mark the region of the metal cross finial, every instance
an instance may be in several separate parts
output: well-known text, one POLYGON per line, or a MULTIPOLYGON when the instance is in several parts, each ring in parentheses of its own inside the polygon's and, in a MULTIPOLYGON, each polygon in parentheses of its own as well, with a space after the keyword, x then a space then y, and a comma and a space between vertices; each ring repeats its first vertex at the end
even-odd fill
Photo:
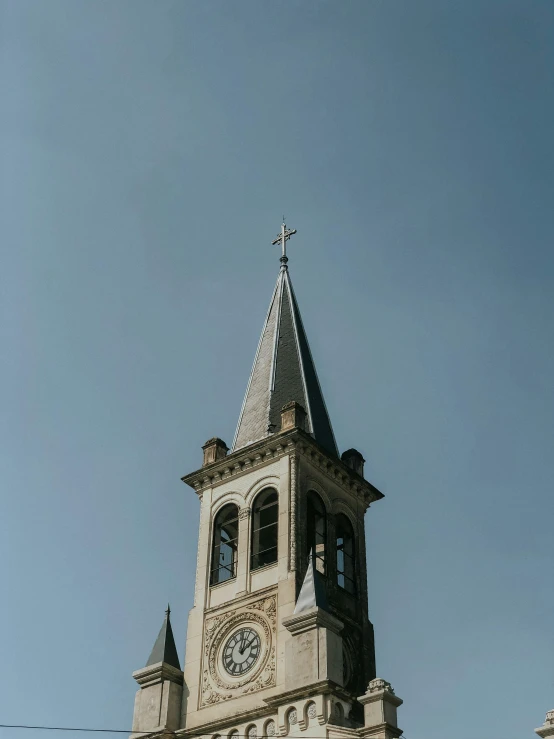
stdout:
POLYGON ((283 224, 282 222, 281 232, 276 239, 272 241, 272 245, 281 244, 282 251, 282 255, 280 259, 282 265, 284 269, 288 260, 286 253, 286 243, 290 238, 293 235, 297 233, 296 229, 288 229, 285 223, 283 217, 283 224))
POLYGON ((167 608, 165 612, 167 617, 169 618, 171 611, 169 603, 168 604, 167 608))

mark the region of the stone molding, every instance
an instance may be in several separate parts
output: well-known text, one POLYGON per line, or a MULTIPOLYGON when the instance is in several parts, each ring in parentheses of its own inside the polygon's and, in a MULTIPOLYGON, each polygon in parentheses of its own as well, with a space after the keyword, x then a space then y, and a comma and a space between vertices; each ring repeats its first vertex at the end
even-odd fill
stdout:
POLYGON ((139 685, 143 688, 161 681, 166 680, 173 682, 179 685, 183 685, 184 672, 164 662, 160 662, 135 671, 132 675, 139 685))
MULTIPOLYGON (((244 739, 253 739, 254 734, 260 739, 269 739, 293 734, 298 737, 298 731, 304 732, 311 726, 323 726, 328 723, 334 703, 330 695, 320 694, 312 697, 302 696, 278 707, 276 711, 267 707, 242 711, 234 716, 226 716, 216 721, 211 721, 194 727, 178 730, 173 735, 182 739, 210 739, 232 739, 238 735, 244 739)), ((342 737, 358 737, 357 731, 333 725, 333 734, 342 737)))
POLYGON ((297 428, 274 435, 235 452, 221 460, 217 460, 203 468, 181 478, 183 482, 193 488, 199 496, 204 490, 232 477, 243 473, 293 452, 299 453, 320 470, 332 481, 339 484, 357 498, 366 510, 372 502, 383 498, 383 494, 372 485, 358 475, 343 462, 326 452, 308 433, 297 428))
POLYGON ((398 697, 386 689, 379 689, 372 692, 369 692, 364 695, 357 698, 358 702, 363 705, 379 701, 385 701, 397 707, 403 704, 403 700, 398 697))
POLYGON ((245 506, 251 507, 253 501, 259 493, 268 488, 273 488, 278 491, 280 483, 280 476, 274 473, 259 477, 256 478, 256 479, 251 485, 246 493, 242 493, 242 495, 245 506))
POLYGON ((194 739, 209 739, 209 737, 215 738, 215 736, 229 737, 232 733, 238 731, 239 735, 244 733, 239 727, 245 728, 255 722, 259 721, 264 729, 270 721, 276 722, 276 715, 272 710, 265 706, 260 706, 253 709, 248 709, 241 712, 234 716, 224 716, 220 718, 207 721, 194 727, 187 728, 176 731, 176 736, 185 739, 185 737, 190 737, 194 739))
POLYGON ((319 695, 326 695, 331 693, 347 701, 351 701, 352 697, 349 693, 336 683, 330 680, 323 680, 316 683, 291 690, 282 692, 278 694, 264 698, 264 702, 271 707, 279 707, 289 703, 319 695))
POLYGON ((385 722, 371 727, 363 727, 358 730, 360 736, 364 739, 370 739, 374 737, 377 739, 383 739, 400 738, 404 731, 385 722))
MULTIPOLYGON (((226 715, 219 719, 209 721, 193 727, 177 730, 174 735, 183 739, 196 739, 200 738, 227 739, 237 735, 242 738, 255 728, 258 739, 270 739, 274 737, 282 737, 291 734, 298 736, 298 731, 303 732, 312 727, 328 725, 334 736, 354 739, 360 736, 358 729, 329 723, 337 699, 345 705, 350 706, 352 702, 351 696, 347 696, 341 688, 330 681, 322 681, 316 686, 312 686, 309 690, 300 689, 264 699, 266 706, 242 711, 233 716, 226 715), (296 723, 290 720, 292 712, 296 712, 296 723)), ((321 733, 326 733, 325 729, 317 732, 318 737, 321 733)))
POLYGON ((282 619, 282 623, 289 632, 294 635, 319 627, 328 629, 336 634, 340 634, 344 626, 343 622, 321 608, 316 607, 282 619))

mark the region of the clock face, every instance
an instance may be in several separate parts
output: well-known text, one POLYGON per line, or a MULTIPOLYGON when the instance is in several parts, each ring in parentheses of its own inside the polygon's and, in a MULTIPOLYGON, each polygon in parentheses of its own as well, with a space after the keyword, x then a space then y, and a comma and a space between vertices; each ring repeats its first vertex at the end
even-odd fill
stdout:
POLYGON ((259 658, 261 650, 261 642, 260 637, 257 631, 250 627, 243 627, 232 634, 223 647, 222 657, 223 665, 228 674, 232 676, 238 676, 242 675, 252 668, 259 658))

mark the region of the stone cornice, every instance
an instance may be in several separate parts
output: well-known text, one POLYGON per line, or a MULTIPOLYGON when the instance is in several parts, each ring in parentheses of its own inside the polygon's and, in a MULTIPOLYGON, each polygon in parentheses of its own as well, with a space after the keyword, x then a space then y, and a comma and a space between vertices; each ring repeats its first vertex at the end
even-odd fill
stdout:
POLYGON ((164 662, 160 662, 133 672, 133 677, 142 688, 161 681, 166 680, 182 685, 184 676, 182 671, 164 662))
POLYGON ((232 716, 227 716, 200 724, 193 727, 175 730, 176 737, 186 737, 190 736, 196 738, 201 737, 215 733, 223 729, 228 729, 231 725, 235 725, 252 721, 273 715, 273 712, 269 707, 261 706, 254 709, 244 710, 239 711, 232 716))
POLYGON ((328 723, 326 727, 328 736, 339 737, 356 737, 356 739, 359 737, 360 726, 352 726, 350 727, 337 725, 339 724, 328 723))
POLYGON ((398 697, 386 689, 370 693, 366 693, 356 699, 363 705, 379 701, 386 701, 396 707, 397 707, 403 704, 403 700, 398 697))
POLYGON ((310 434, 296 428, 268 436, 266 439, 254 443, 181 478, 183 482, 193 488, 201 498, 204 490, 230 478, 244 474, 256 467, 260 467, 287 454, 295 453, 306 458, 331 480, 347 489, 368 507, 371 503, 384 497, 382 493, 370 483, 362 478, 342 461, 331 455, 312 438, 310 434))
POLYGON ((379 739, 387 735, 390 737, 400 737, 404 731, 384 721, 383 723, 369 727, 363 727, 358 730, 360 736, 364 739, 368 739, 371 737, 379 737, 379 739))
MULTIPOLYGON (((236 596, 232 599, 211 607, 205 609, 204 612, 207 615, 216 615, 232 608, 246 607, 252 603, 258 601, 262 598, 277 594, 278 590, 277 585, 273 584, 242 596, 236 596)), ((276 566, 273 564, 269 566, 276 566)), ((223 585, 228 583, 224 582, 223 585)))
POLYGON ((321 694, 333 694, 348 701, 352 701, 352 695, 347 691, 336 683, 330 680, 323 680, 309 685, 305 685, 296 689, 282 692, 270 697, 264 698, 265 703, 272 707, 277 707, 299 699, 307 698, 314 695, 321 694))
POLYGON ((338 619, 329 613, 318 607, 313 608, 290 616, 283 619, 282 623, 289 632, 293 634, 301 633, 319 627, 326 628, 335 633, 338 634, 342 631, 344 624, 338 619))

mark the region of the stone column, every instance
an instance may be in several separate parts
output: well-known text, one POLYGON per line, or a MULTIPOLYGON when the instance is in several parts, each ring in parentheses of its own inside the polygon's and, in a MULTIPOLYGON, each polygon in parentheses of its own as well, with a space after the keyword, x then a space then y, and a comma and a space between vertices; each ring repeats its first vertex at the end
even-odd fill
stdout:
POLYGON ((251 511, 248 507, 240 508, 239 515, 239 540, 237 558, 236 597, 246 595, 249 591, 248 575, 249 569, 249 565, 248 558, 250 550, 249 524, 251 511))
POLYGON ((395 739, 402 734, 402 730, 397 727, 397 708, 404 702, 395 695, 391 684, 382 679, 377 678, 369 682, 367 693, 357 699, 364 707, 364 728, 360 730, 363 737, 371 737, 375 739, 395 739))
POLYGON ((290 690, 315 684, 321 681, 330 680, 339 686, 343 686, 343 665, 341 632, 344 623, 317 606, 283 619, 283 625, 292 635, 285 646, 285 662, 286 666, 285 689, 290 690))
POLYGON ((547 737, 554 737, 554 710, 552 710, 547 712, 544 724, 539 728, 535 729, 535 732, 543 739, 547 739, 547 737))
POLYGON ((136 694, 133 721, 133 732, 148 732, 166 729, 173 731, 180 728, 180 716, 183 686, 183 672, 163 661, 146 667, 133 673, 133 676, 140 686, 136 694))

